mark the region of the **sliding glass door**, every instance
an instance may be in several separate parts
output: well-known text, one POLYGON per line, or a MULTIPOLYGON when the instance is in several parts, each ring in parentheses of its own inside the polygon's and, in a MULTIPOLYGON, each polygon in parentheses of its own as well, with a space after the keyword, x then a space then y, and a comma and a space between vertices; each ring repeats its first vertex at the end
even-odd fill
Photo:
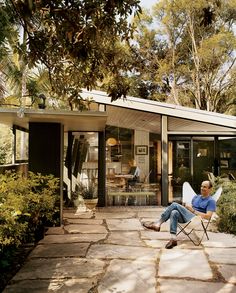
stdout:
POLYGON ((217 175, 218 173, 217 167, 216 167, 218 159, 216 150, 216 146, 215 142, 214 137, 171 137, 169 145, 170 145, 169 156, 173 158, 169 160, 169 201, 181 201, 182 197, 182 186, 184 181, 188 181, 193 187, 196 192, 199 192, 199 188, 202 181, 209 179, 209 174, 213 174, 217 175))
POLYGON ((193 187, 196 192, 200 192, 200 186, 202 181, 204 180, 208 180, 210 174, 216 174, 215 165, 216 149, 214 141, 214 137, 193 137, 193 147, 192 162, 193 166, 192 179, 192 185, 193 187))

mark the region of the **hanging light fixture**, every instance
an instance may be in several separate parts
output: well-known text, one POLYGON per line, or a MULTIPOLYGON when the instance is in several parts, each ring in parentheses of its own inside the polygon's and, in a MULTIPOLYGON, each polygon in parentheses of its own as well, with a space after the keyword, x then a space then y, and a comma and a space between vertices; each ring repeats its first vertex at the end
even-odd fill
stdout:
POLYGON ((117 140, 115 138, 111 137, 112 138, 108 138, 106 144, 109 146, 115 146, 117 144, 117 140))

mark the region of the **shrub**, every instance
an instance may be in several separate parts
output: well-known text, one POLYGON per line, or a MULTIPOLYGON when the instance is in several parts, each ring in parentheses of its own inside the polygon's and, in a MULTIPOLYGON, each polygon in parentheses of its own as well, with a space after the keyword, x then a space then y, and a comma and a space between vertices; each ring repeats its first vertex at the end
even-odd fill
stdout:
POLYGON ((23 242, 34 241, 37 236, 37 232, 45 225, 50 223, 51 225, 56 224, 57 220, 54 215, 59 213, 59 208, 55 206, 58 199, 58 189, 59 191, 58 179, 50 175, 44 176, 40 174, 35 174, 30 171, 27 178, 17 173, 8 172, 0 175, 0 242, 1 248, 0 253, 4 248, 6 246, 17 246, 23 242))
POLYGON ((217 221, 217 224, 219 231, 229 233, 235 234, 236 235, 236 201, 236 182, 223 179, 224 178, 217 178, 216 184, 222 186, 223 190, 222 194, 217 203, 217 214, 219 217, 217 221))

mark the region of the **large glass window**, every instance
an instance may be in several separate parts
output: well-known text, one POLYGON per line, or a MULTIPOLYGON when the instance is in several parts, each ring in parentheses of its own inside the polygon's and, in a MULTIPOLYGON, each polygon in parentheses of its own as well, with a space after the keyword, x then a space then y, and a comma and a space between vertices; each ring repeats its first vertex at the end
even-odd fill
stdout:
POLYGON ((28 161, 28 131, 27 131, 24 129, 19 128, 15 128, 15 162, 24 162, 28 161))
POLYGON ((189 181, 196 192, 200 192, 200 185, 203 180, 214 179, 214 176, 220 176, 231 180, 236 178, 236 137, 217 137, 210 136, 206 137, 202 136, 196 137, 170 137, 169 150, 169 201, 181 199, 182 195, 182 186, 184 181, 189 181))
POLYGON ((234 179, 236 176, 236 138, 234 137, 219 137, 219 152, 220 156, 219 161, 219 165, 220 175, 223 176, 227 177, 230 179, 234 179))
POLYGON ((205 180, 209 179, 209 175, 210 173, 214 173, 214 158, 217 154, 216 155, 215 148, 214 137, 194 137, 193 140, 193 180, 192 185, 197 193, 201 191, 199 189, 202 181, 205 180))
MULTIPOLYGON (((76 185, 81 187, 83 186, 90 190, 94 192, 94 195, 97 191, 98 169, 98 132, 72 132, 72 152, 71 156, 72 158, 70 167, 69 162, 69 158, 68 152, 66 158, 65 167, 71 168, 72 180, 72 191, 74 191, 76 185)), ((65 174, 69 174, 71 172, 65 172, 65 174)))
POLYGON ((132 159, 133 155, 133 139, 134 131, 130 129, 123 128, 111 126, 107 126, 106 129, 106 135, 107 157, 107 162, 120 162, 123 164, 127 164, 130 159, 132 159))
POLYGON ((174 200, 181 199, 182 195, 182 186, 183 182, 187 181, 191 181, 191 139, 187 137, 183 138, 173 138, 172 143, 171 141, 169 147, 171 151, 169 153, 169 157, 172 158, 169 162, 169 186, 170 184, 169 193, 169 199, 170 201, 174 200))
POLYGON ((13 133, 11 129, 7 126, 3 124, 0 124, 0 165, 10 164, 12 163, 13 153, 13 133))
POLYGON ((214 137, 176 137, 170 137, 171 140, 169 148, 169 157, 171 158, 169 161, 169 200, 181 200, 182 196, 182 186, 185 181, 190 182, 196 192, 199 192, 199 188, 202 181, 208 179, 210 174, 215 173, 215 157, 217 156, 214 137))
POLYGON ((156 134, 151 134, 146 131, 128 129, 110 126, 107 126, 106 131, 106 181, 108 205, 154 205, 158 204, 158 192, 160 191, 160 187, 158 181, 161 177, 161 150, 160 135, 156 134))

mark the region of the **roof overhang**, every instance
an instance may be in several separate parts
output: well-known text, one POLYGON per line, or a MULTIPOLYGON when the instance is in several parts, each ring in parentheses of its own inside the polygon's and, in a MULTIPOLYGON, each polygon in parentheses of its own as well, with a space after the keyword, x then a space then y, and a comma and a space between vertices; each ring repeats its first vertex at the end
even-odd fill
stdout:
POLYGON ((59 123, 64 125, 64 131, 101 131, 105 129, 106 122, 107 118, 107 113, 98 111, 87 111, 79 112, 71 111, 51 110, 47 110, 21 109, 16 109, 0 108, 0 122, 9 126, 17 125, 18 126, 27 129, 29 128, 29 122, 52 123, 59 123))
POLYGON ((119 99, 115 101, 111 102, 111 98, 104 92, 98 91, 91 91, 83 90, 81 96, 84 98, 91 98, 98 103, 107 105, 111 106, 135 110, 145 112, 179 118, 202 122, 216 125, 236 129, 236 116, 227 115, 201 110, 170 104, 149 100, 129 96, 125 99, 119 99))

